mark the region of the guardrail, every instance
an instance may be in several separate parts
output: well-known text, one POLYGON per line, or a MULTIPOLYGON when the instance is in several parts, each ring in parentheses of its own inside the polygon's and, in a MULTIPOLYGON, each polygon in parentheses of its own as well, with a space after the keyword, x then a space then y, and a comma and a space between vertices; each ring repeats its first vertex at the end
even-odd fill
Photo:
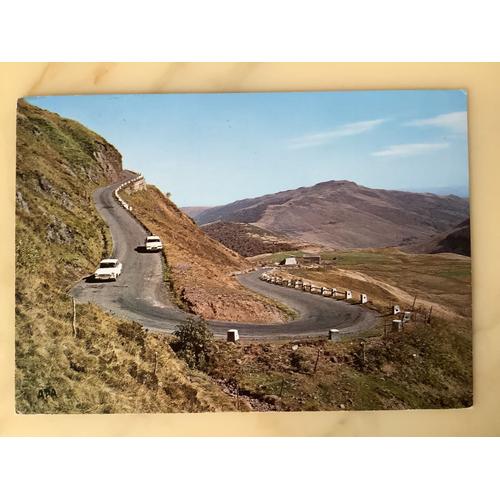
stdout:
MULTIPOLYGON (((273 275, 272 273, 263 273, 260 277, 260 279, 269 283, 299 290, 309 293, 337 299, 351 300, 354 298, 351 290, 340 291, 335 288, 320 286, 298 279, 287 279, 280 276, 273 275)), ((364 293, 360 293, 359 302, 361 304, 366 304, 368 301, 368 296, 364 293)))
POLYGON ((133 211, 132 207, 125 202, 119 195, 119 191, 132 184, 138 181, 143 180, 144 180, 144 176, 142 174, 138 176, 123 183, 116 188, 114 192, 114 195, 117 200, 121 205, 124 208, 128 211, 131 212, 133 211))

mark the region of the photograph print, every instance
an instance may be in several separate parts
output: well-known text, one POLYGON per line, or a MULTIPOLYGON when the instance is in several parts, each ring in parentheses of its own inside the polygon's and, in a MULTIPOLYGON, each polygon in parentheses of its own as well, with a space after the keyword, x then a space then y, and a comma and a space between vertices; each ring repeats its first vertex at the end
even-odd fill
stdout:
POLYGON ((214 412, 273 412, 464 408, 472 405, 472 317, 467 122, 467 92, 456 90, 432 90, 45 96, 20 98, 17 107, 16 210, 16 412, 23 414, 84 414, 214 412))

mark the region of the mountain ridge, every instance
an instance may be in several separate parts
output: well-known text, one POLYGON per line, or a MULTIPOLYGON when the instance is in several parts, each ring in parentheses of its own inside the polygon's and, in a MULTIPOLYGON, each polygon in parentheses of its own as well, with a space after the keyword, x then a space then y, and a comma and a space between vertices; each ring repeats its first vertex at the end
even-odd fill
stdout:
POLYGON ((250 223, 267 230, 280 232, 295 239, 341 248, 397 246, 423 240, 450 229, 468 217, 468 201, 455 195, 439 195, 431 193, 415 193, 404 191, 368 188, 348 180, 332 180, 318 183, 313 186, 277 192, 254 198, 247 198, 203 211, 193 218, 201 225, 217 221, 250 223))

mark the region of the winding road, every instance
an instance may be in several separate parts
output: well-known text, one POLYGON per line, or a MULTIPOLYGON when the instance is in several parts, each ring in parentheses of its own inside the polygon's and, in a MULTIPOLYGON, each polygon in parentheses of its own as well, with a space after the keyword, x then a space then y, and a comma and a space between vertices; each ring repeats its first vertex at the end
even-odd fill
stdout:
MULTIPOLYGON (((140 252, 147 232, 133 216, 117 202, 113 195, 114 190, 124 181, 136 176, 133 172, 124 171, 122 180, 97 190, 93 195, 97 209, 109 227, 113 238, 113 255, 123 263, 123 272, 116 282, 95 283, 87 277, 78 283, 69 291, 78 303, 95 303, 114 314, 127 319, 135 320, 147 328, 171 332, 182 321, 191 315, 181 310, 171 303, 168 292, 163 281, 162 262, 160 253, 149 254, 140 252)), ((298 319, 285 324, 260 324, 208 321, 211 329, 216 336, 225 336, 228 328, 237 328, 241 338, 274 340, 317 336, 326 336, 330 328, 338 328, 340 337, 347 337, 368 329, 377 323, 377 314, 367 308, 328 298, 270 284, 259 279, 262 270, 239 275, 238 280, 249 289, 277 300, 296 310, 299 314, 298 319)))

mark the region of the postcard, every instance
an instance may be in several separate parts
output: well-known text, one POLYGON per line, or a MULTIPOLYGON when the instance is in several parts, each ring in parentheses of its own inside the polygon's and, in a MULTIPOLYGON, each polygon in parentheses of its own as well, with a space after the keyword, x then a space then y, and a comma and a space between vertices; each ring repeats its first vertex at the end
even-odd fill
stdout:
POLYGON ((320 411, 465 408, 472 405, 472 321, 467 122, 467 93, 459 90, 430 90, 41 96, 17 101, 16 231, 16 412, 26 414, 320 411))

